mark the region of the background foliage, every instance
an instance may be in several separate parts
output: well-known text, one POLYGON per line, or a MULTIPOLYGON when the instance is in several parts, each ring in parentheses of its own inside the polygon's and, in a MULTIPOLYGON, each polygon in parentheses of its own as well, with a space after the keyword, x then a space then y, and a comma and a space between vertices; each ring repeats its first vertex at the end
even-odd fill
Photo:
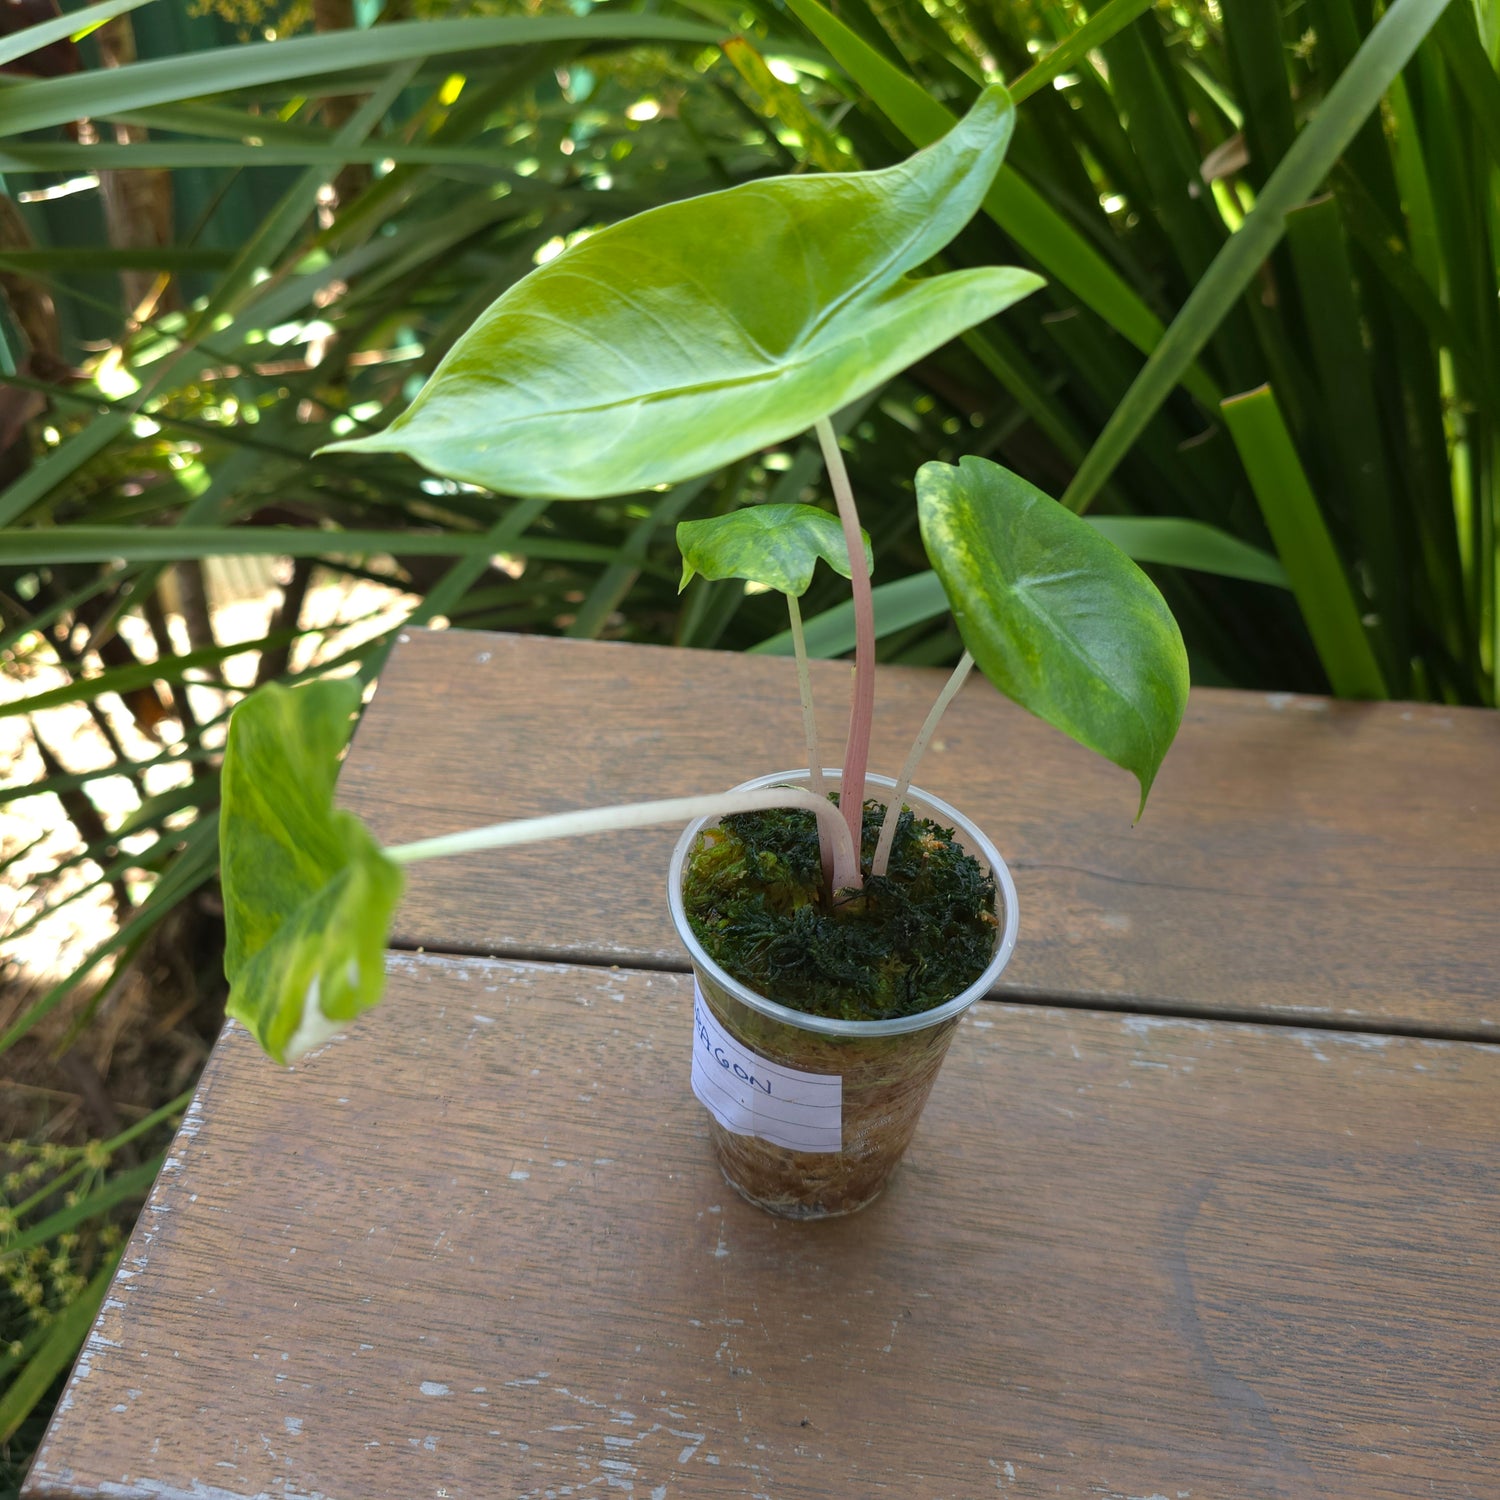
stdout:
MULTIPOLYGON (((1182 622, 1197 682, 1492 704, 1495 698, 1500 106, 1496 0, 1393 0, 1378 33, 1372 0, 1033 3, 769 0, 439 7, 222 5, 217 15, 158 0, 46 52, 0 37, 11 76, 0 93, 0 638, 13 762, 0 810, 34 814, 0 849, 13 890, 0 1028, 11 1140, 0 1193, 0 1433, 16 1480, 219 1020, 222 933, 213 888, 217 761, 227 709, 253 682, 355 668, 369 680, 403 619, 738 649, 783 650, 781 601, 700 577, 678 598, 674 522, 753 503, 818 499, 813 445, 797 442, 668 490, 599 503, 517 502, 449 483, 387 458, 310 459, 320 443, 383 426, 479 310, 528 269, 591 230, 648 206, 773 172, 885 165, 1002 75, 1024 101, 1002 184, 944 263, 1031 265, 1050 287, 932 358, 841 419, 876 563, 883 655, 932 664, 958 655, 920 548, 910 478, 924 460, 990 454, 1103 523, 1151 568, 1182 622), (20 959, 78 909, 105 923, 43 978, 20 959)), ((826 574, 804 600, 814 650, 847 650, 852 627, 826 574)))

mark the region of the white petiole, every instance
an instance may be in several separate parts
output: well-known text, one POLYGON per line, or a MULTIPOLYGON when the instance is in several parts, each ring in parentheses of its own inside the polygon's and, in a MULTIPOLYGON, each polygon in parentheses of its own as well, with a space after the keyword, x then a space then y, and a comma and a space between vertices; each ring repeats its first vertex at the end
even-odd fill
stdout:
POLYGON ((888 803, 871 868, 871 876, 885 876, 903 802, 919 763, 943 714, 963 684, 974 664, 974 659, 966 649, 921 727, 904 763, 888 803))
POLYGON ((874 703, 875 630, 870 577, 856 504, 835 431, 827 418, 820 418, 815 427, 843 529, 851 570, 850 578, 856 628, 855 670, 848 734, 841 775, 841 811, 856 848, 862 836, 863 807, 860 798, 868 762, 874 703), (854 795, 844 795, 852 787, 854 795))
POLYGON ((818 741, 815 712, 800 608, 796 596, 788 592, 787 598, 796 665, 805 739, 807 748, 810 790, 819 797, 827 796, 818 741))
POLYGON ((824 841, 833 847, 833 890, 859 887, 861 880, 857 851, 842 816, 832 803, 805 788, 784 787, 702 795, 584 810, 496 824, 386 848, 385 855, 401 866, 427 859, 600 832, 606 832, 786 807, 806 807, 816 814, 824 841))

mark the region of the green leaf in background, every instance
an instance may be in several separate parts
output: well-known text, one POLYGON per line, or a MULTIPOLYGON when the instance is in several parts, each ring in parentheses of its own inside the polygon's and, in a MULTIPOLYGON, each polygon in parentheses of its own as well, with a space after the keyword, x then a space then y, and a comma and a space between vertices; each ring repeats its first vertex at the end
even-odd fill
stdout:
POLYGON ((1063 501, 1073 510, 1085 509, 1141 435, 1182 376, 1232 309, 1282 238, 1288 213, 1316 191, 1448 4, 1448 0, 1399 0, 1389 7, 1266 182, 1250 215, 1219 251, 1124 396, 1069 485, 1063 501))
MULTIPOLYGON (((710 580, 737 578, 756 583, 800 598, 810 586, 815 564, 820 558, 844 578, 851 577, 849 555, 838 518, 814 506, 799 504, 762 504, 704 520, 679 523, 675 536, 684 561, 679 593, 697 572, 710 580)), ((873 551, 864 532, 867 563, 873 569, 873 551)))
POLYGON ((401 872, 354 816, 332 805, 338 765, 361 694, 358 680, 338 678, 290 688, 270 683, 242 702, 232 716, 224 764, 220 838, 226 929, 225 973, 231 983, 228 1012, 247 1026, 270 1056, 284 1063, 304 1054, 379 1000, 383 988, 385 937, 403 885, 401 872))
POLYGON ((70 1302, 53 1323, 25 1366, 9 1384, 0 1399, 0 1443, 9 1442, 23 1421, 42 1399, 57 1376, 65 1370, 90 1330, 112 1279, 119 1257, 114 1255, 96 1273, 84 1289, 70 1302))
MULTIPOLYGON (((1163 336, 1163 324, 1097 248, 1047 202, 1046 198, 1010 167, 1000 169, 984 199, 985 212, 1052 277, 1144 352, 1155 348, 1163 336)), ((867 93, 879 109, 914 145, 924 146, 952 126, 953 114, 920 84, 900 70, 816 0, 787 0, 788 7, 828 50, 840 67, 867 93)), ((1090 32, 1092 46, 1135 18, 1130 6, 1111 5, 1097 13, 1098 28, 1090 32)), ((1183 375, 1183 384, 1207 405, 1220 399, 1216 386, 1194 365, 1183 375)))
POLYGON ((958 467, 928 462, 916 474, 919 514, 924 545, 941 579, 962 638, 980 667, 998 688, 1031 712, 1135 775, 1141 785, 1141 808, 1183 716, 1189 683, 1186 652, 1176 622, 1154 585, 1123 553, 1088 524, 1018 476, 985 459, 964 457, 958 467))
POLYGON ((776 76, 758 49, 745 36, 733 36, 721 43, 724 54, 759 101, 761 109, 798 137, 809 162, 823 171, 842 173, 858 166, 839 146, 833 133, 807 104, 799 90, 776 76))
POLYGON ((150 2, 150 0, 96 0, 81 14, 76 12, 55 16, 50 20, 27 26, 0 39, 0 68, 10 64, 56 42, 81 39, 110 20, 150 2))
POLYGON ((1219 576, 1284 588, 1290 587, 1287 572, 1275 556, 1205 522, 1177 517, 1091 516, 1084 519, 1100 534, 1136 562, 1180 567, 1219 576))
POLYGON ((53 565, 62 563, 124 561, 176 561, 229 556, 358 556, 387 553, 413 556, 488 555, 484 532, 435 531, 344 531, 320 528, 243 526, 233 527, 108 527, 70 526, 47 528, 0 528, 0 554, 8 563, 53 565))
MULTIPOLYGON (((1285 588, 1291 587, 1286 571, 1275 557, 1215 527, 1191 519, 1171 517, 1088 517, 1086 523, 1135 561, 1188 568, 1216 575, 1285 588)), ((948 599, 937 573, 924 571, 873 588, 877 640, 948 614, 948 599)), ((810 658, 833 658, 853 649, 856 641, 853 604, 847 600, 807 620, 804 641, 810 658)), ((791 630, 784 630, 749 648, 755 654, 792 655, 794 646, 791 630)))
MULTIPOLYGON (((675 18, 600 10, 588 15, 470 17, 398 22, 360 30, 344 30, 266 42, 240 43, 200 52, 133 63, 124 66, 9 84, 0 89, 0 133, 10 137, 83 118, 108 118, 154 105, 299 79, 327 81, 328 75, 359 68, 383 67, 425 57, 471 55, 497 48, 534 46, 553 41, 631 41, 713 45, 723 38, 722 29, 675 18)), ((83 15, 71 16, 77 28, 88 24, 83 15)))
POLYGON ((514 495, 580 498, 628 493, 698 475, 805 429, 1041 285, 1040 277, 1013 268, 983 267, 922 279, 909 275, 943 248, 974 214, 1004 156, 1014 113, 1004 88, 995 86, 945 138, 899 165, 882 171, 772 178, 659 208, 597 233, 526 277, 491 306, 449 353, 411 407, 381 434, 331 445, 328 451, 403 452, 438 473, 514 495))
POLYGON ((188 671, 214 666, 232 657, 254 651, 271 650, 287 644, 295 637, 293 632, 281 631, 254 640, 169 656, 157 662, 145 661, 106 670, 95 675, 81 677, 66 685, 0 704, 0 719, 23 714, 33 714, 62 705, 89 701, 109 692, 123 694, 160 682, 183 681, 188 671))
POLYGON ((1110 0, 1010 85, 1013 99, 1019 104, 1079 63, 1141 15, 1152 8, 1153 0, 1110 0))

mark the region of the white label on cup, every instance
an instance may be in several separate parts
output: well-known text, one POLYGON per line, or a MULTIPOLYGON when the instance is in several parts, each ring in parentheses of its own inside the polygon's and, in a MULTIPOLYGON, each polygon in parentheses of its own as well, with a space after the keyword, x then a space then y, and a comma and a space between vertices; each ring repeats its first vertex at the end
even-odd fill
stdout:
POLYGON ((710 1010, 695 979, 695 1033, 691 1081, 693 1092, 725 1129, 735 1134, 753 1136, 798 1152, 835 1153, 842 1148, 842 1077, 794 1070, 764 1059, 727 1035, 710 1010))

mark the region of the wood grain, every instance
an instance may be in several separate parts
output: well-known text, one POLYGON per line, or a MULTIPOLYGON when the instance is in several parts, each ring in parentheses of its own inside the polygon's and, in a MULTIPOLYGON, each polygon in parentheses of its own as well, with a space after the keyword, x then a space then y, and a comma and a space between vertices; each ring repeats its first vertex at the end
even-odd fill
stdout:
MULTIPOLYGON (((1021 942, 1001 992, 1085 1004, 1245 1017, 1261 1014, 1435 1035, 1500 1038, 1500 838, 1500 715, 1485 711, 1199 690, 1138 826, 1134 780, 1009 704, 976 675, 949 712, 918 781, 976 819, 1006 852, 1020 892, 1021 942)), ((788 660, 462 632, 414 633, 394 652, 344 769, 342 797, 388 842, 541 812, 716 790, 801 761, 794 669, 788 660)), ((677 830, 650 830, 414 866, 395 934, 399 945, 436 950, 686 967, 665 911, 664 874, 677 830)), ((881 670, 873 768, 898 766, 942 679, 933 670, 881 670)), ((827 760, 836 763, 847 699, 847 665, 814 663, 827 760)))
POLYGON ((394 956, 387 1004, 295 1072, 274 1069, 235 1027, 222 1039, 32 1474, 27 1500, 320 1496, 327 1500, 485 1500, 622 1492, 640 1499, 1026 1496, 1368 1499, 1494 1495, 1500 1467, 1500 1413, 1494 1400, 1500 1319, 1500 1049, 1467 1044, 989 1004, 964 1021, 905 1166, 884 1198, 856 1219, 802 1225, 768 1218, 736 1199, 710 1167, 704 1114, 687 1092, 691 989, 678 975, 394 956))

